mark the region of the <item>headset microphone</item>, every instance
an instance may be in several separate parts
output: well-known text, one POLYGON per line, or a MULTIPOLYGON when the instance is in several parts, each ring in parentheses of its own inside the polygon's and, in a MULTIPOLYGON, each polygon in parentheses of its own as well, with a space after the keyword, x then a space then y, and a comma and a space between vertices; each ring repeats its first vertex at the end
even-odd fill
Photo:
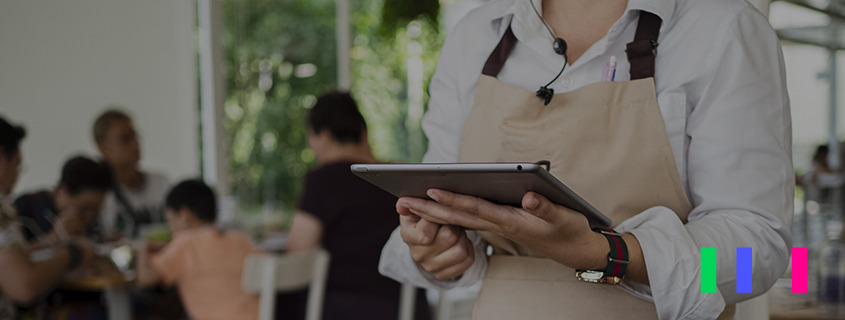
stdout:
POLYGON ((554 40, 553 43, 553 48, 554 52, 564 57, 564 64, 559 73, 548 83, 540 88, 536 93, 537 96, 544 100, 544 105, 548 105, 553 97, 554 95, 554 89, 547 87, 556 81, 562 74, 565 69, 568 62, 567 51, 567 44, 563 39, 555 36, 550 27, 542 17, 534 4, 533 0, 528 0, 538 17, 542 22, 554 40))
POLYGON ((554 95, 554 89, 550 88, 546 86, 542 86, 537 92, 536 90, 536 96, 539 97, 544 100, 544 105, 548 105, 552 99, 554 95))
POLYGON ((561 38, 555 38, 553 45, 553 48, 554 52, 560 55, 564 55, 565 57, 567 50, 567 45, 565 41, 561 38))

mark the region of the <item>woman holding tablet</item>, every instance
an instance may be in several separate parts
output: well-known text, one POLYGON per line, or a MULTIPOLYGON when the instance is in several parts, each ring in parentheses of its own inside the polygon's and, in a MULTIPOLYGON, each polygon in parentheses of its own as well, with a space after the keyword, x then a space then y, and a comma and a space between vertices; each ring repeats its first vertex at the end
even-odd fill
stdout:
POLYGON ((431 102, 423 123, 430 144, 424 162, 518 162, 551 161, 551 173, 613 220, 613 231, 590 229, 583 215, 552 203, 536 193, 525 194, 521 208, 497 205, 474 197, 429 189, 430 200, 404 197, 397 202, 400 224, 383 250, 379 271, 398 280, 441 290, 485 280, 474 310, 475 319, 696 319, 733 318, 733 304, 765 292, 786 269, 791 243, 793 184, 790 117, 781 50, 775 33, 765 18, 744 0, 502 0, 488 3, 467 15, 446 40, 430 89, 431 102), (718 293, 702 293, 699 250, 703 247, 718 248, 718 293), (736 293, 736 247, 751 247, 753 254, 752 293, 736 293))

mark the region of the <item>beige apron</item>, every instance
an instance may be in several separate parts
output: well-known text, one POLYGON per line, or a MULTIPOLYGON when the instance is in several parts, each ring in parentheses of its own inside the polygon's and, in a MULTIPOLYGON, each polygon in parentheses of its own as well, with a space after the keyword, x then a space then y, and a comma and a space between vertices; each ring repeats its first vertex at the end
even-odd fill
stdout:
MULTIPOLYGON (((657 102, 653 78, 653 52, 649 63, 630 58, 633 82, 600 82, 569 92, 555 95, 547 106, 533 92, 501 82, 496 77, 516 41, 509 27, 502 40, 490 57, 479 79, 473 107, 463 127, 459 156, 460 162, 532 162, 547 160, 551 161, 550 172, 612 220, 613 226, 651 207, 664 205, 677 213, 680 220, 685 222, 691 207, 680 179, 657 102)), ((519 245, 492 233, 481 232, 494 249, 472 317, 481 320, 510 319, 658 319, 654 303, 637 298, 615 286, 585 283, 577 280, 572 269, 546 258, 538 257, 519 245)), ((655 15, 647 14, 658 21, 652 36, 656 40, 660 21, 655 15)), ((732 305, 720 318, 731 319, 733 312, 732 305)))

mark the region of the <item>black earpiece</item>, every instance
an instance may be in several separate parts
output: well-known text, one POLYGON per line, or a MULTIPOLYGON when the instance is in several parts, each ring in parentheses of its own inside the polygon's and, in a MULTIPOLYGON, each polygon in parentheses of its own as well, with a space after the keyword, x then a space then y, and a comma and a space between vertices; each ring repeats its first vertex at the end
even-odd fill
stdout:
POLYGON ((534 4, 533 0, 528 0, 538 17, 546 28, 553 39, 553 49, 555 53, 564 56, 564 64, 557 76, 548 83, 540 88, 536 93, 536 95, 544 100, 544 104, 548 106, 554 95, 554 89, 547 87, 550 85, 560 77, 565 69, 568 62, 567 51, 567 44, 563 39, 555 36, 550 27, 542 17, 534 4))

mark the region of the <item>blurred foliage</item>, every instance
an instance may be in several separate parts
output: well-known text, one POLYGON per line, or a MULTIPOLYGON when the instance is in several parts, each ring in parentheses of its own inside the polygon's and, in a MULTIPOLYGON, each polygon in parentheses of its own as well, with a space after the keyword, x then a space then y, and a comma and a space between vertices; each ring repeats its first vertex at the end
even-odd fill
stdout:
MULTIPOLYGON (((306 128, 307 114, 319 95, 337 89, 337 68, 334 0, 223 0, 225 28, 223 42, 225 52, 227 96, 225 103, 227 137, 231 153, 231 166, 228 177, 233 193, 247 209, 269 204, 289 209, 296 205, 305 173, 314 166, 314 154, 307 149, 306 128)), ((381 161, 420 161, 426 145, 418 121, 408 121, 406 60, 410 41, 416 41, 423 48, 420 55, 424 68, 423 83, 428 84, 443 39, 436 20, 425 14, 412 15, 405 11, 390 23, 411 20, 413 32, 407 32, 407 23, 387 33, 381 33, 384 0, 350 0, 353 47, 351 52, 353 93, 367 121, 373 150, 381 161), (414 20, 407 17, 421 17, 414 20)))
POLYGON ((392 35, 395 29, 405 27, 411 22, 418 19, 425 19, 429 21, 437 21, 439 16, 440 4, 440 0, 416 0, 412 1, 404 0, 383 0, 382 22, 379 29, 381 34, 388 36, 392 35))

